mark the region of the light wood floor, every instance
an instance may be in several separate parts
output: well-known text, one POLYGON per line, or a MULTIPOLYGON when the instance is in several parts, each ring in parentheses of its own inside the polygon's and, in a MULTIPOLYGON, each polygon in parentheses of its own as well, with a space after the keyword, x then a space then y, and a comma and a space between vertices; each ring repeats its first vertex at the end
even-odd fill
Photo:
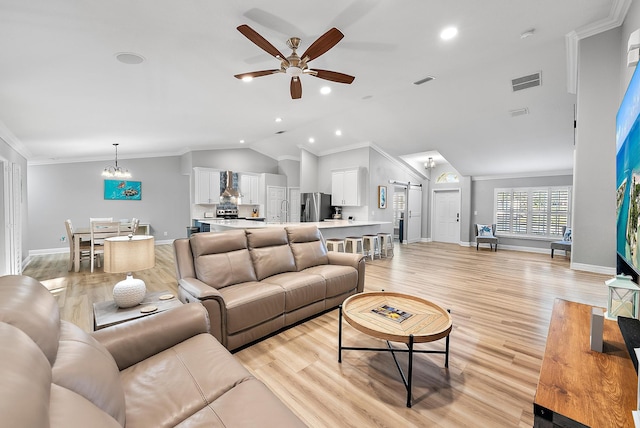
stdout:
MULTIPOLYGON (((367 263, 365 289, 403 292, 421 296, 450 309, 454 321, 449 369, 443 369, 443 355, 416 354, 414 365, 413 408, 405 408, 405 390, 390 354, 358 351, 343 351, 343 363, 337 363, 338 310, 334 310, 236 353, 236 357, 257 377, 263 381, 311 427, 531 427, 533 423, 532 404, 544 349, 553 300, 557 297, 605 307, 607 291, 604 282, 608 276, 569 270, 569 260, 560 253, 552 260, 549 255, 500 250, 496 252, 434 242, 396 246, 396 257, 367 263)), ((92 328, 92 303, 109 299, 112 287, 123 275, 104 274, 100 268, 92 275, 84 264, 80 273, 67 272, 67 255, 37 256, 23 272, 42 281, 58 298, 63 319, 70 320, 89 332, 92 328)), ((172 246, 157 246, 156 268, 134 275, 145 280, 151 291, 176 290, 172 246)), ((344 323, 344 346, 385 346, 380 341, 365 336, 344 323)), ((420 344, 419 348, 444 347, 444 340, 430 344, 420 344)), ((399 359, 406 363, 406 355, 400 355, 399 359)))

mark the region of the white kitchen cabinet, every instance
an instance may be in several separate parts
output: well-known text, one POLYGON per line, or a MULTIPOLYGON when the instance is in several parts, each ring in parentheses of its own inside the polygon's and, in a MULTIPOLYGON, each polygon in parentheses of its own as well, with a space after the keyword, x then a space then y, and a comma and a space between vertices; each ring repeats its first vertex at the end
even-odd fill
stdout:
POLYGON ((240 192, 242 197, 239 204, 246 205, 259 205, 259 178, 257 175, 245 174, 240 174, 240 192))
POLYGON ((361 206, 361 188, 362 182, 360 168, 354 168, 352 169, 340 170, 332 171, 332 205, 337 206, 361 206))
POLYGON ((217 204, 220 199, 220 171, 209 169, 196 167, 198 168, 194 168, 194 179, 195 187, 194 204, 217 204))

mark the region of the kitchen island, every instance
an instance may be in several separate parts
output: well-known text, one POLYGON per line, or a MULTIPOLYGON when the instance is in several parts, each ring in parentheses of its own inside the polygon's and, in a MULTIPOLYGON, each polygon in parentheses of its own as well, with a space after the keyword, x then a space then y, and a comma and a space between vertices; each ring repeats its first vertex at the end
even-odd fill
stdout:
POLYGON ((211 232, 238 229, 263 228, 281 228, 289 226, 302 225, 316 225, 325 239, 332 238, 338 238, 342 239, 348 236, 361 236, 365 234, 375 234, 379 232, 393 233, 393 226, 391 222, 377 221, 328 220, 321 222, 295 222, 273 223, 257 221, 244 220, 202 219, 197 219, 201 223, 209 224, 211 232))

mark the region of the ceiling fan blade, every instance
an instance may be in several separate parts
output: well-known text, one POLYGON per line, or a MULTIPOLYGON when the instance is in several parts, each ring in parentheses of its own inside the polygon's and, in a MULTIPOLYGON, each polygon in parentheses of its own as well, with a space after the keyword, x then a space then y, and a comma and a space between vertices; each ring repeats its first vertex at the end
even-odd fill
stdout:
POLYGON ((290 85, 291 98, 294 99, 300 99, 302 96, 302 91, 301 82, 299 78, 300 77, 292 77, 290 85))
POLYGON ((259 47, 271 55, 281 60, 285 58, 283 54, 276 48, 264 38, 249 26, 244 24, 237 27, 238 31, 259 47))
POLYGON ((278 69, 274 69, 270 70, 267 70, 257 71, 245 73, 234 75, 237 79, 242 79, 245 77, 250 77, 254 78, 272 74, 278 73, 281 71, 278 69))
POLYGON ((341 83, 350 84, 354 81, 355 77, 346 74, 333 71, 325 70, 314 69, 310 70, 308 74, 322 79, 336 82, 341 83))
POLYGON ((332 28, 321 36, 314 42, 310 45, 301 57, 302 60, 306 62, 310 61, 318 57, 326 52, 338 43, 344 36, 337 28, 332 28))

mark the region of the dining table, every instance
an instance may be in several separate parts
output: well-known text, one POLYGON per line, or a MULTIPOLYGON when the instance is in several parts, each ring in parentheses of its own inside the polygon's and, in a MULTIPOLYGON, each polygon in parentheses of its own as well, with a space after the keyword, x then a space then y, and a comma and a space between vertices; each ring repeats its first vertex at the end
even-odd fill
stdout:
MULTIPOLYGON (((91 239, 91 227, 81 227, 74 229, 73 233, 74 247, 74 268, 75 272, 79 272, 80 268, 80 251, 81 253, 80 244, 82 241, 89 242, 91 239)), ((121 234, 128 234, 131 230, 131 224, 121 224, 121 234)))

